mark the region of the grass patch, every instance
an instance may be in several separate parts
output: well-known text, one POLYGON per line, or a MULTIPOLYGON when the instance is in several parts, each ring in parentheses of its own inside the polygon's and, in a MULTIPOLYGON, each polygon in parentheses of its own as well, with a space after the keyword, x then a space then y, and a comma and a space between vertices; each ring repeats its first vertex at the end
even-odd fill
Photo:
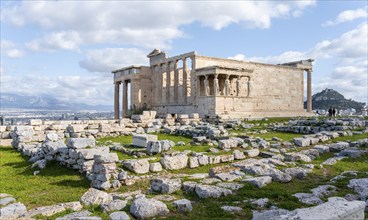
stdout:
MULTIPOLYGON (((166 219, 252 219, 252 210, 258 209, 244 200, 251 199, 270 198, 270 205, 274 205, 280 208, 291 210, 298 208, 308 207, 308 205, 299 202, 297 198, 292 195, 301 192, 310 193, 310 189, 326 184, 335 185, 338 189, 337 193, 330 196, 338 196, 342 197, 349 193, 353 193, 353 191, 347 187, 349 180, 355 178, 367 178, 368 174, 364 173, 368 170, 368 156, 366 155, 357 159, 348 158, 337 162, 337 164, 330 166, 324 166, 324 168, 316 169, 304 179, 293 178, 292 182, 284 183, 273 182, 265 187, 260 189, 250 184, 245 183, 243 188, 239 190, 236 194, 230 196, 213 199, 200 199, 193 193, 185 193, 185 197, 193 201, 193 212, 185 214, 173 213, 166 219), (349 176, 344 179, 338 180, 335 184, 327 183, 334 177, 340 174, 344 171, 350 170, 360 171, 359 176, 349 176), (225 212, 219 207, 227 205, 237 206, 243 208, 243 212, 233 214, 225 212)), ((315 160, 315 162, 320 162, 332 156, 332 153, 325 153, 315 160)), ((207 166, 193 169, 193 173, 206 172, 210 168, 207 166)), ((185 172, 190 173, 190 171, 185 172)))
POLYGON ((193 140, 191 138, 177 135, 167 134, 160 133, 156 136, 158 136, 158 140, 170 140, 176 143, 180 141, 185 142, 187 144, 193 140))
POLYGON ((101 138, 96 140, 97 144, 102 145, 108 145, 106 144, 110 142, 119 143, 125 145, 133 143, 132 142, 132 135, 128 135, 126 136, 109 137, 107 137, 101 138))
POLYGON ((347 136, 339 137, 332 139, 329 140, 325 142, 325 144, 327 143, 338 142, 342 141, 349 142, 357 141, 365 138, 368 138, 368 133, 362 133, 364 134, 359 134, 351 136, 347 136))
POLYGON ((295 138, 303 137, 302 136, 302 134, 289 133, 283 132, 268 132, 264 134, 253 134, 254 137, 259 137, 265 139, 272 139, 273 137, 277 137, 283 140, 284 141, 291 141, 295 138))
POLYGON ((182 152, 186 150, 190 150, 194 152, 207 152, 209 150, 210 146, 206 145, 194 146, 190 145, 187 145, 183 146, 175 146, 172 148, 173 150, 182 152))
POLYGON ((83 175, 76 171, 63 167, 56 162, 49 162, 44 170, 41 170, 39 174, 34 177, 33 172, 38 169, 31 169, 31 165, 28 161, 28 157, 22 156, 21 154, 10 147, 6 147, 0 146, 0 192, 11 194, 19 201, 25 204, 28 210, 29 209, 40 206, 52 205, 58 203, 75 201, 79 201, 80 197, 88 190, 90 183, 83 175))
POLYGON ((293 120, 296 118, 284 117, 272 117, 270 118, 266 118, 259 120, 255 120, 245 121, 245 123, 252 124, 260 124, 260 125, 264 124, 277 123, 282 123, 290 121, 288 120, 293 120))

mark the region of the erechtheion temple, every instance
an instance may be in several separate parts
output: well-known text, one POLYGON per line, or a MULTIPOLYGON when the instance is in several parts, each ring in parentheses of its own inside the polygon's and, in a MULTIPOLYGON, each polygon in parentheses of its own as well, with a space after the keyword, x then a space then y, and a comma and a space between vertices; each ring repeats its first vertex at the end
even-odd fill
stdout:
POLYGON ((238 118, 261 117, 304 116, 309 115, 312 110, 311 87, 312 59, 275 65, 218 58, 198 55, 195 51, 168 58, 166 53, 156 49, 148 55, 150 66, 131 66, 112 71, 114 75, 115 95, 114 103, 115 119, 127 115, 128 107, 142 108, 155 110, 160 117, 169 114, 186 114, 197 113, 204 118, 238 118), (303 109, 304 95, 304 75, 307 71, 307 110, 303 109), (123 102, 120 107, 120 98, 123 102), (122 89, 122 97, 120 94, 122 89))

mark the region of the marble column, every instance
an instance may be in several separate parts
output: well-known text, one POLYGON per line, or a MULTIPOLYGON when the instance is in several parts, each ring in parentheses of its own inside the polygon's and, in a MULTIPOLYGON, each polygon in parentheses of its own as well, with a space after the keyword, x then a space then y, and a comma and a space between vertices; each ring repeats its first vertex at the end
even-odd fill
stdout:
POLYGON ((174 63, 174 97, 174 101, 172 102, 177 103, 179 102, 178 98, 179 99, 178 95, 179 85, 179 77, 178 64, 178 60, 175 60, 174 63))
MULTIPOLYGON (((122 105, 123 113, 123 117, 127 117, 128 113, 128 82, 126 79, 123 83, 123 94, 122 99, 123 101, 122 105)), ((132 94, 132 91, 131 92, 132 94)))
POLYGON ((166 80, 166 104, 170 103, 170 93, 171 81, 171 77, 170 62, 167 62, 166 65, 166 75, 167 73, 166 80))
POLYGON ((313 70, 309 69, 307 71, 307 112, 312 112, 312 71, 313 70))
POLYGON ((120 108, 119 110, 120 105, 119 102, 120 82, 115 82, 114 85, 115 85, 114 96, 114 117, 115 119, 119 119, 120 115, 119 112, 120 108))
POLYGON ((183 103, 187 103, 187 67, 186 58, 183 58, 183 80, 182 91, 183 103))

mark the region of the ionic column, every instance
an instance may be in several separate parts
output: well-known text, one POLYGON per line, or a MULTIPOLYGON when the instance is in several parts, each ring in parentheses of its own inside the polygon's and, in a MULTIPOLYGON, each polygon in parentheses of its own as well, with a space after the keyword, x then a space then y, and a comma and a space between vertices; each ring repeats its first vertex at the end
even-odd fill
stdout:
POLYGON ((114 85, 115 85, 114 94, 114 117, 115 119, 119 119, 119 106, 120 108, 119 103, 119 96, 120 82, 115 82, 114 85))
POLYGON ((185 103, 187 103, 187 69, 186 58, 183 58, 183 82, 182 89, 183 87, 182 92, 183 94, 182 95, 184 104, 185 103))
POLYGON ((307 71, 307 112, 312 112, 312 71, 313 70, 309 69, 307 71))
POLYGON ((178 103, 179 102, 178 97, 179 79, 178 74, 179 76, 178 65, 178 60, 177 60, 175 61, 174 62, 174 103, 178 103))
MULTIPOLYGON (((125 80, 123 83, 123 98, 122 96, 123 101, 122 105, 123 111, 123 117, 127 117, 128 109, 128 87, 127 89, 128 85, 128 81, 125 80)), ((131 92, 132 94, 132 91, 131 92)))
POLYGON ((167 62, 166 65, 166 75, 167 73, 166 82, 166 103, 170 103, 170 91, 171 79, 170 66, 170 62, 167 62))

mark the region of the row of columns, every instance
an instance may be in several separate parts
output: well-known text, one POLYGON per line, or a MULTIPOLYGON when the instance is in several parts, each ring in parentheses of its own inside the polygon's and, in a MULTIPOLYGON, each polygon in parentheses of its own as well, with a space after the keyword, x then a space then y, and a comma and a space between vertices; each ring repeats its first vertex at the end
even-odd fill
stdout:
MULTIPOLYGON (((243 76, 247 78, 246 84, 246 88, 247 94, 241 94, 242 86, 244 86, 245 85, 241 85, 241 77, 242 76, 238 75, 236 81, 236 96, 243 96, 250 97, 252 88, 252 83, 249 76, 243 76)), ((223 95, 230 96, 231 94, 231 90, 230 75, 226 74, 226 78, 224 82, 224 86, 222 91, 223 95)), ((213 83, 213 95, 218 96, 216 95, 220 95, 220 89, 218 79, 218 74, 214 74, 213 83)), ((211 89, 209 83, 209 78, 208 80, 209 75, 204 75, 205 78, 203 83, 204 85, 204 96, 209 96, 211 93, 211 89)), ((200 85, 200 80, 198 79, 199 84, 198 89, 199 87, 199 95, 201 90, 200 85)), ((199 75, 198 78, 200 77, 199 75)))
MULTIPOLYGON (((188 90, 188 69, 186 61, 188 57, 184 57, 184 58, 172 61, 169 61, 165 63, 161 63, 154 66, 153 67, 154 76, 157 76, 157 78, 152 79, 154 83, 153 95, 155 104, 171 104, 171 95, 170 91, 171 85, 171 74, 172 70, 171 66, 173 65, 174 76, 173 81, 174 81, 173 90, 174 91, 173 98, 173 104, 180 104, 178 103, 187 104, 188 102, 187 94, 188 90), (182 100, 179 100, 179 74, 178 63, 181 59, 183 63, 183 67, 182 69, 183 73, 182 92, 181 94, 182 100), (163 84, 163 75, 166 71, 166 85, 163 84), (163 94, 163 90, 164 86, 166 87, 166 92, 167 93, 163 94), (166 66, 166 70, 164 70, 164 66, 166 66), (165 102, 163 101, 165 96, 165 102)), ((192 63, 192 69, 194 69, 193 62, 192 63)))
POLYGON ((129 80, 124 80, 126 81, 120 81, 113 83, 115 84, 114 95, 114 117, 115 119, 119 119, 120 117, 120 104, 119 100, 120 92, 120 86, 122 83, 122 91, 123 89, 122 98, 122 117, 126 117, 128 110, 128 86, 129 80))

